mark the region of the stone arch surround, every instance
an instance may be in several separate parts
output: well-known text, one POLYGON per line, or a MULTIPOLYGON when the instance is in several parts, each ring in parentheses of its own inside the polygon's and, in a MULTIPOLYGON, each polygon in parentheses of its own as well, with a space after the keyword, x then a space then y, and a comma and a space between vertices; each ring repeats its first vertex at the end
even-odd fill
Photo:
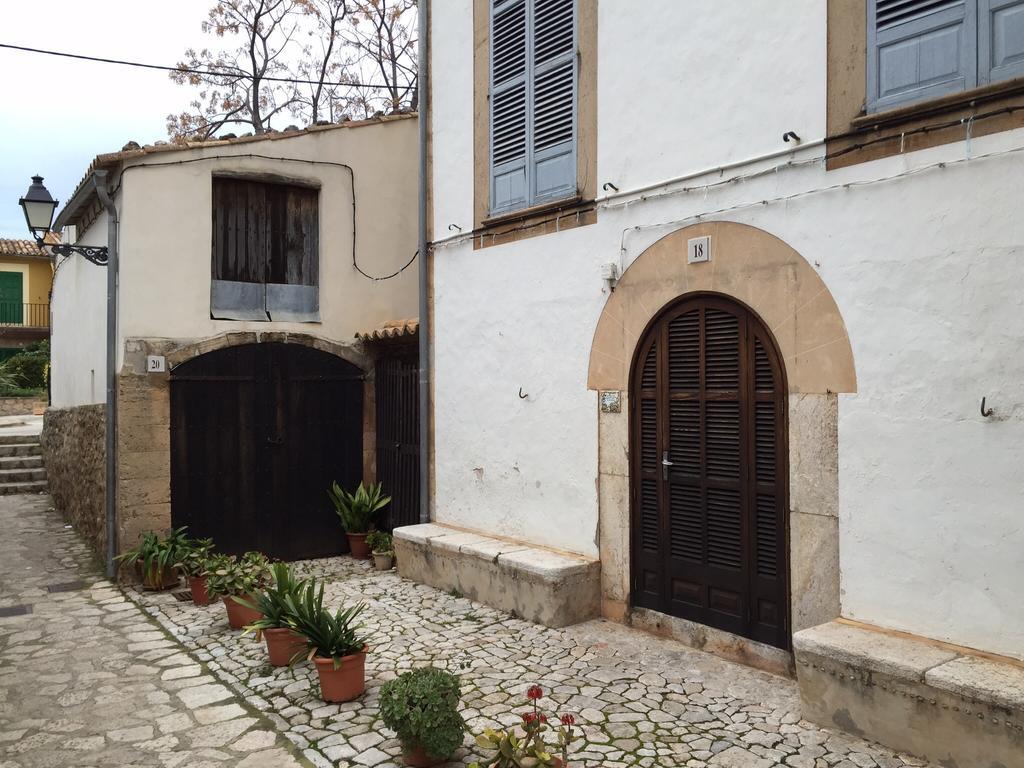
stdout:
POLYGON ((170 470, 170 372, 174 367, 203 354, 235 346, 260 343, 287 343, 312 347, 339 357, 356 366, 365 373, 363 401, 363 472, 365 481, 371 481, 376 477, 375 385, 373 360, 359 343, 346 344, 310 334, 272 331, 261 332, 240 331, 219 334, 205 339, 127 338, 124 344, 124 359, 118 375, 117 476, 117 547, 120 552, 133 546, 146 531, 166 531, 171 525, 170 470), (150 355, 165 356, 167 370, 161 373, 146 373, 146 358, 150 355))
POLYGON ((620 278, 597 323, 589 361, 588 389, 620 392, 622 407, 619 413, 599 412, 599 526, 603 608, 605 617, 646 627, 718 653, 778 670, 791 667, 788 656, 775 649, 679 619, 630 607, 630 578, 629 377, 635 349, 649 323, 668 304, 689 293, 714 292, 738 300, 759 315, 774 337, 787 373, 789 418, 790 512, 789 516, 791 629, 792 633, 839 617, 838 450, 838 393, 856 393, 856 371, 845 323, 827 286, 809 262, 782 240, 762 230, 743 224, 722 221, 701 223, 669 233, 642 252, 620 278), (687 264, 687 240, 710 235, 713 260, 702 264, 687 264))

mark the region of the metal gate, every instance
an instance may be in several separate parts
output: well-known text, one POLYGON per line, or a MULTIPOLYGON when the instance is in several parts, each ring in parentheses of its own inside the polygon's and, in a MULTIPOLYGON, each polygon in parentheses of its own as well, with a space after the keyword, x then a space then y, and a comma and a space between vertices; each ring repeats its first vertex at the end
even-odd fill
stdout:
POLYGON ((392 500, 388 508, 388 528, 419 523, 419 475, 418 366, 416 357, 406 355, 379 358, 376 365, 377 477, 392 500))

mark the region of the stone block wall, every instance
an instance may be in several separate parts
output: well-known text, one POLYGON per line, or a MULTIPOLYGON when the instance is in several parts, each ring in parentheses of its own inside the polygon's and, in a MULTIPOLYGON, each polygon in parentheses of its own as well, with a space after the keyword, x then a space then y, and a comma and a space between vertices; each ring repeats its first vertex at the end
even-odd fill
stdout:
POLYGON ((38 411, 41 412, 47 407, 47 399, 44 395, 35 397, 0 397, 0 417, 9 416, 32 415, 38 411))
POLYGON ((96 553, 102 557, 106 547, 105 522, 105 404, 97 404, 66 408, 50 408, 45 413, 41 441, 51 494, 58 512, 85 538, 96 553))

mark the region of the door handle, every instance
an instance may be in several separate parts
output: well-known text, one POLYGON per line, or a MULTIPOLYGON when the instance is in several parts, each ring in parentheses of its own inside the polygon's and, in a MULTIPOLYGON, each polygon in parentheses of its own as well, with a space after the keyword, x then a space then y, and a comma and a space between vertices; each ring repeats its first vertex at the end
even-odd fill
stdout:
POLYGON ((284 439, 279 437, 277 438, 267 437, 267 444, 276 446, 283 445, 284 439))
POLYGON ((664 450, 663 455, 661 462, 663 469, 663 479, 668 480, 668 467, 674 466, 674 462, 669 460, 669 452, 664 450))

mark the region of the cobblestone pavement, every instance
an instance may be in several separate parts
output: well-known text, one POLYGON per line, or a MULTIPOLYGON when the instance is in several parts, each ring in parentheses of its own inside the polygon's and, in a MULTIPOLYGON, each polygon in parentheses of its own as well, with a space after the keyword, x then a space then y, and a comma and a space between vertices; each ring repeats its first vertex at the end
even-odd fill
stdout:
POLYGON ((243 703, 110 582, 106 581, 82 541, 60 521, 46 495, 0 497, 0 706, 0 768, 75 768, 89 766, 210 768, 217 766, 244 768, 293 768, 307 764, 266 718, 243 703), (26 604, 32 607, 29 613, 15 613, 26 604))
MULTIPOLYGON (((197 607, 166 594, 132 593, 181 643, 254 708, 264 711, 316 766, 395 766, 400 745, 378 720, 379 685, 404 670, 431 662, 462 675, 464 712, 473 730, 517 723, 529 683, 544 686, 550 711, 575 713, 587 739, 573 766, 676 766, 730 768, 895 768, 927 764, 844 734, 824 730, 800 719, 795 682, 740 666, 608 622, 596 621, 563 630, 544 629, 463 598, 371 570, 369 566, 346 557, 300 563, 298 570, 328 580, 327 600, 332 606, 366 601, 365 626, 372 649, 367 661, 368 691, 360 701, 327 706, 319 698, 314 672, 308 664, 279 669, 268 667, 264 647, 251 636, 228 630, 223 606, 197 607)), ((478 755, 466 748, 456 755, 457 763, 468 763, 478 755)))

